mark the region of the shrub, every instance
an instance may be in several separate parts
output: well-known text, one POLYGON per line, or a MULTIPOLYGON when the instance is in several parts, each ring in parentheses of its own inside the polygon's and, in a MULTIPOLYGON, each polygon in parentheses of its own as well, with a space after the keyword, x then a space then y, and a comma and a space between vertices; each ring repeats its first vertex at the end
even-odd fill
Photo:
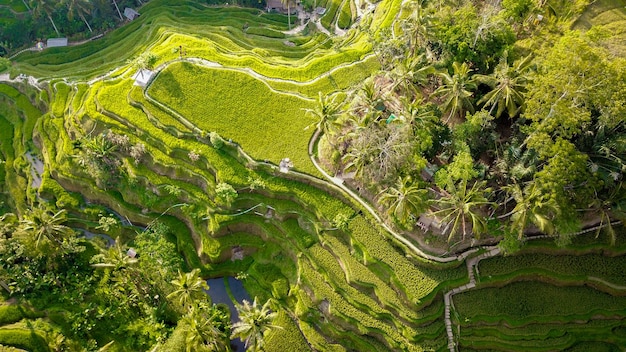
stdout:
POLYGON ((211 132, 210 135, 210 141, 212 145, 215 149, 220 150, 224 145, 224 141, 221 136, 217 133, 215 132, 211 132))

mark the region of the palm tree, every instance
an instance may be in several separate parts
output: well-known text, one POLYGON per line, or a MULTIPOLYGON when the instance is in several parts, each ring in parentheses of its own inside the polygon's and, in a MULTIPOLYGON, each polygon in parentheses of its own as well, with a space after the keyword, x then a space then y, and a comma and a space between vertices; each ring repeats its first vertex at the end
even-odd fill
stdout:
POLYGON ((407 225, 411 216, 420 214, 427 208, 428 194, 428 190, 420 188, 418 184, 412 181, 408 176, 404 178, 399 178, 395 185, 384 190, 378 201, 379 203, 388 207, 387 213, 402 224, 407 225))
POLYGON ((499 117, 506 110, 510 119, 519 114, 524 104, 524 94, 526 85, 529 81, 528 74, 531 66, 532 58, 530 55, 525 58, 515 63, 516 65, 509 67, 506 57, 501 60, 494 70, 493 75, 477 75, 476 78, 479 82, 486 84, 493 89, 483 96, 478 102, 478 104, 484 103, 486 107, 491 106, 490 115, 497 106, 495 117, 499 117))
POLYGON ((373 78, 367 78, 363 83, 354 93, 351 100, 350 115, 354 114, 363 115, 375 109, 376 106, 382 99, 381 93, 375 82, 373 78))
POLYGON ((611 245, 614 245, 616 241, 616 232, 613 226, 613 223, 616 219, 622 221, 622 224, 626 224, 626 188, 623 187, 623 182, 619 182, 617 186, 610 191, 604 190, 600 192, 595 192, 595 196, 590 205, 590 210, 597 214, 600 219, 599 226, 596 235, 597 238, 603 228, 605 231, 609 236, 611 245))
POLYGON ((44 243, 50 243, 55 247, 60 247, 63 243, 63 241, 73 234, 73 230, 65 225, 66 217, 66 211, 63 209, 53 213, 49 211, 42 206, 40 206, 31 210, 30 214, 26 215, 21 219, 16 233, 17 235, 26 237, 30 240, 34 241, 36 250, 44 243))
POLYGON ((415 1, 406 2, 405 11, 407 11, 411 14, 404 22, 403 20, 401 26, 404 36, 408 37, 408 41, 410 46, 412 56, 415 55, 418 48, 427 47, 426 43, 429 41, 432 29, 432 15, 426 12, 427 0, 419 0, 415 1))
POLYGON ((42 12, 46 14, 52 25, 58 37, 60 33, 57 28, 55 23, 52 18, 51 15, 55 8, 57 2, 53 0, 31 0, 30 4, 34 15, 38 16, 42 14, 42 12))
POLYGON ((291 29, 290 10, 290 6, 293 1, 294 0, 281 0, 281 4, 284 6, 285 5, 287 5, 288 21, 288 27, 290 31, 291 29))
POLYGON ((271 301, 269 300, 261 307, 258 306, 257 298, 256 296, 252 304, 246 300, 243 301, 243 305, 237 305, 236 308, 239 313, 240 322, 234 323, 231 338, 238 337, 245 341, 245 346, 247 350, 252 352, 259 351, 263 348, 264 342, 264 336, 267 331, 274 328, 283 328, 272 324, 278 314, 275 312, 271 312, 269 306, 271 301))
POLYGON ((558 215, 560 211, 558 204, 552 199, 546 199, 546 196, 542 194, 536 182, 531 182, 522 190, 520 186, 516 184, 503 187, 503 189, 515 199, 516 205, 510 213, 505 215, 511 215, 511 229, 518 234, 518 239, 522 239, 525 231, 529 224, 533 224, 538 227, 540 231, 549 235, 553 235, 555 231, 554 225, 552 219, 558 215))
POLYGON ((472 93, 477 87, 475 80, 470 75, 471 70, 467 63, 463 63, 453 62, 453 74, 452 76, 447 72, 440 73, 443 83, 433 94, 437 96, 442 96, 444 100, 443 105, 443 110, 449 113, 448 120, 457 113, 463 114, 465 108, 469 112, 474 113, 474 108, 471 101, 472 93))
POLYGON ((323 95, 322 92, 319 92, 315 107, 312 109, 305 109, 305 112, 318 120, 316 127, 328 136, 332 134, 338 125, 337 121, 341 113, 342 103, 337 101, 337 97, 336 95, 332 97, 323 95))
POLYGON ((394 80, 394 89, 403 83, 405 90, 405 94, 416 94, 417 92, 415 85, 424 86, 428 81, 428 77, 436 72, 435 68, 426 59, 424 55, 421 55, 416 57, 408 56, 403 60, 397 63, 394 68, 390 73, 392 80, 394 80))
POLYGON ((488 200, 486 195, 492 190, 485 188, 486 181, 474 182, 468 190, 467 180, 461 180, 457 185, 449 181, 442 197, 433 201, 435 207, 439 209, 433 213, 436 216, 442 216, 442 222, 452 224, 448 241, 458 232, 460 227, 464 241, 469 231, 467 221, 471 222, 471 232, 477 235, 482 234, 486 232, 486 222, 485 218, 480 211, 481 207, 494 204, 488 200))
POLYGON ((613 126, 609 126, 604 123, 598 122, 593 129, 593 133, 586 133, 578 137, 576 143, 580 150, 585 151, 589 157, 589 165, 592 172, 604 181, 605 185, 614 184, 620 180, 626 168, 626 123, 620 121, 613 126))
POLYGON ((209 306, 205 304, 201 304, 198 309, 190 311, 183 317, 182 322, 185 326, 186 331, 185 346, 187 352, 204 351, 222 351, 227 350, 228 342, 227 337, 223 331, 219 328, 220 321, 219 316, 219 310, 213 306, 209 306))
POLYGON ((90 0, 64 0, 64 4, 68 7, 68 13, 67 15, 69 20, 73 20, 74 16, 77 14, 84 22, 87 26, 90 32, 93 32, 92 28, 84 16, 91 13, 91 8, 92 4, 91 4, 90 0))
POLYGON ((166 297, 169 299, 174 299, 180 303, 184 308, 193 308, 195 300, 199 295, 203 294, 203 290, 208 290, 209 288, 205 280, 200 277, 200 270, 196 268, 190 272, 186 273, 179 271, 179 277, 171 282, 176 289, 166 297))
POLYGON ((127 250, 118 237, 115 241, 114 245, 106 249, 101 249, 101 253, 93 257, 92 261, 99 262, 91 265, 97 268, 107 268, 116 271, 130 267, 138 263, 138 259, 129 256, 127 250))
POLYGON ((123 20, 123 18, 118 6, 116 0, 113 0, 113 3, 117 11, 120 18, 120 20, 124 21, 123 20))

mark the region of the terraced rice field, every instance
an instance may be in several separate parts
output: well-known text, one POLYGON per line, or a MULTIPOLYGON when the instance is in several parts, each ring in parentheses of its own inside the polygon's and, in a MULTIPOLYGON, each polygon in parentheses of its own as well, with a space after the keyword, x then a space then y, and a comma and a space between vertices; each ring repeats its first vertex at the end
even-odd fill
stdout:
POLYGON ((605 42, 607 46, 616 55, 626 57, 626 1, 622 0, 600 0, 592 3, 587 9, 572 26, 573 29, 583 30, 587 30, 595 26, 594 30, 598 30, 603 35, 607 38, 605 42))
MULTIPOLYGON (((40 147, 47 171, 39 194, 69 209, 86 223, 96 203, 115 210, 134 223, 146 225, 157 217, 175 231, 178 249, 191 267, 199 267, 207 278, 247 273, 244 283, 251 296, 275 299, 281 308, 278 323, 285 328, 268 335, 267 351, 383 351, 388 350, 445 351, 449 343, 444 321, 444 293, 469 282, 469 275, 462 259, 444 264, 423 259, 394 240, 361 206, 336 187, 319 179, 306 151, 313 129, 305 130, 312 122, 301 109, 311 107, 318 91, 325 94, 346 89, 378 68, 365 39, 357 34, 344 36, 339 50, 330 47, 328 36, 319 34, 280 38, 242 32, 243 22, 277 32, 288 29, 284 18, 238 8, 208 8, 191 1, 153 0, 143 8, 141 18, 100 40, 81 46, 20 55, 17 67, 42 80, 42 92, 22 91, 0 84, 0 139, 14 142, 0 144, 5 183, 16 192, 2 199, 23 207, 35 194, 22 194, 29 181, 24 151, 40 147), (104 132, 128 136, 130 144, 143 143, 147 152, 137 163, 122 153, 124 176, 112 187, 102 187, 69 156, 77 153, 74 142, 81 136, 96 136, 104 132), (159 73, 146 91, 133 85, 129 60, 146 51, 157 54, 159 73), (239 193, 230 208, 219 203, 215 188, 218 183, 230 183, 239 193), (275 164, 286 155, 292 158, 299 173, 281 174, 263 159, 275 164), (214 131, 237 143, 214 148, 207 134, 214 131), (348 226, 339 230, 332 225, 338 213, 348 218, 348 226), (245 259, 230 261, 233 248, 242 248, 245 259), (43 117, 35 105, 44 101, 50 105, 43 117), (167 185, 179 187, 178 195, 164 190, 167 185), (261 181, 264 187, 251 188, 252 180, 261 181), (183 46, 186 50, 185 61, 176 50, 183 46), (297 45, 285 46, 284 39, 297 45)), ((585 248, 587 237, 581 237, 567 254, 541 242, 517 256, 484 259, 477 268, 478 288, 453 296, 454 342, 460 350, 616 350, 626 345, 624 272, 626 244, 619 242, 607 257, 600 253, 607 248, 585 248)), ((58 328, 53 314, 23 313, 3 303, 0 307, 0 344, 38 351, 43 335, 27 328, 31 321, 58 328)), ((399 1, 381 1, 373 23, 389 26, 399 10, 399 1)), ((347 24, 348 1, 329 3, 329 15, 338 26, 347 24)))

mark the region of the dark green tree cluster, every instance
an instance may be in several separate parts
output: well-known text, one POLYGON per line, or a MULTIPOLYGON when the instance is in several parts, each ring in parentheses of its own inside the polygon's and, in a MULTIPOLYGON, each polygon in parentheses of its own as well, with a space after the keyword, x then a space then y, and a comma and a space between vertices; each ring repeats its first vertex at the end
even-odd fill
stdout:
POLYGON ((585 5, 582 1, 566 3, 556 1, 450 2, 416 0, 405 5, 409 14, 400 31, 383 30, 372 33, 374 48, 383 70, 365 82, 341 106, 329 97, 320 97, 315 114, 323 134, 319 147, 320 157, 336 172, 354 175, 353 185, 378 204, 399 227, 410 231, 420 214, 429 213, 445 225, 449 240, 477 238, 484 234, 504 236, 503 244, 512 249, 529 234, 542 233, 553 235, 561 246, 567 244, 571 234, 581 230, 584 223, 602 224, 614 242, 615 232, 610 224, 625 215, 626 195, 622 186, 625 168, 626 79, 625 58, 615 56, 608 46, 611 34, 597 26, 584 33, 567 29, 573 17, 585 5))
POLYGON ((125 7, 137 8, 148 0, 66 0, 32 0, 24 2, 29 6, 26 12, 15 14, 16 18, 9 21, 7 25, 0 26, 0 43, 8 52, 26 46, 32 46, 36 40, 54 37, 70 37, 87 38, 114 28, 127 19, 122 15, 125 7))
MULTIPOLYGON (((206 291, 210 289, 197 268, 185 273, 185 265, 174 244, 167 239, 173 235, 168 227, 157 221, 127 240, 116 239, 113 243, 105 240, 87 240, 70 227, 82 215, 57 209, 49 204, 41 203, 26 211, 22 217, 6 212, 0 220, 0 294, 15 298, 37 310, 47 309, 52 306, 62 307, 62 314, 57 314, 45 331, 47 335, 57 337, 47 339, 51 349, 62 351, 83 351, 109 347, 113 344, 126 350, 193 351, 230 351, 231 328, 230 313, 226 307, 212 304, 206 291)), ((258 307, 256 299, 252 305, 248 302, 238 307, 241 316, 232 333, 233 337, 241 337, 253 351, 261 348, 266 331, 276 327, 272 324, 277 314, 269 309, 270 301, 258 307)), ((120 227, 114 216, 100 214, 98 229, 108 232, 120 227)))

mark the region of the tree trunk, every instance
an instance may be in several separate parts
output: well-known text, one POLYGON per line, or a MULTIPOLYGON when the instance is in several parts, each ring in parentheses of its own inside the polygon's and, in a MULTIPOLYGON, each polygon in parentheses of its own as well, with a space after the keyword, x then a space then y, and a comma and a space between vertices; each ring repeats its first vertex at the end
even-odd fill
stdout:
POLYGON ((80 16, 87 26, 90 32, 92 33, 93 31, 91 27, 85 17, 81 14, 80 16))
POLYGON ((51 16, 48 13, 48 17, 51 22, 54 29, 58 37, 60 37, 60 34, 51 16))
POLYGON ((289 0, 287 1, 288 13, 288 27, 290 31, 291 29, 290 12, 290 2, 289 0))
POLYGON ((123 22, 123 17, 121 13, 117 4, 116 0, 113 0, 114 5, 119 15, 121 21, 122 20, 123 22))

